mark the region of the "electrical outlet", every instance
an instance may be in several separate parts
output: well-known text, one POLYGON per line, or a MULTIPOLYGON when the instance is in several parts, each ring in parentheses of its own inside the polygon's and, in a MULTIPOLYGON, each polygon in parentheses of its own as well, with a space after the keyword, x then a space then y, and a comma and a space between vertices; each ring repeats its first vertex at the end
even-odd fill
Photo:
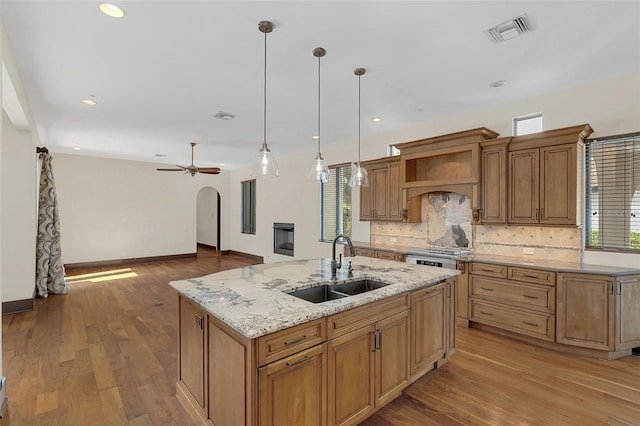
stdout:
POLYGON ((534 253, 534 248, 529 247, 527 248, 523 248, 523 254, 528 255, 533 255, 534 253))

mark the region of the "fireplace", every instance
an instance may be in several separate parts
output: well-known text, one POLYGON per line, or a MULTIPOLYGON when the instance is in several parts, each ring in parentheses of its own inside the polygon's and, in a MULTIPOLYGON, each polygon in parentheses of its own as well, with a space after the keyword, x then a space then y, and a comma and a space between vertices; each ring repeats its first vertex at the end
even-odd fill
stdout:
POLYGON ((274 253, 290 256, 294 256, 294 223, 274 223, 273 227, 274 231, 274 253))

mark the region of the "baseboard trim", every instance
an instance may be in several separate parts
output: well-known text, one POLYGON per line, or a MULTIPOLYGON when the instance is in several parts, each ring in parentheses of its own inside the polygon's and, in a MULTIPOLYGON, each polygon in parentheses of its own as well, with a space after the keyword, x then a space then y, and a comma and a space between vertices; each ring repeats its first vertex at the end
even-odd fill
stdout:
POLYGON ((259 256, 242 252, 240 252, 232 250, 224 250, 226 251, 221 251, 221 254, 226 255, 231 255, 231 254, 235 255, 240 256, 254 260, 260 263, 264 263, 264 258, 261 256, 259 256))
POLYGON ((134 264, 143 263, 164 261, 194 258, 197 258, 197 253, 188 253, 186 254, 182 254, 161 256, 157 256, 137 258, 120 259, 101 261, 85 262, 65 264, 65 269, 89 268, 107 266, 117 266, 134 264))
POLYGON ((8 314, 12 314, 22 312, 32 311, 34 308, 34 299, 33 298, 29 299, 18 300, 14 301, 2 302, 2 315, 8 314))
POLYGON ((202 243, 197 243, 197 246, 202 247, 209 249, 217 250, 217 247, 214 245, 210 245, 202 243))

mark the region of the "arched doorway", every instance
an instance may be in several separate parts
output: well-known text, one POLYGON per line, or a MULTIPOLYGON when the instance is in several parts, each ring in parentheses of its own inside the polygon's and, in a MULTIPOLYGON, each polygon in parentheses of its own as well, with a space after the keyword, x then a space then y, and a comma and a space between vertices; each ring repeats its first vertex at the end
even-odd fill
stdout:
POLYGON ((203 187, 198 191, 196 202, 197 206, 196 210, 197 214, 197 233, 196 240, 198 245, 214 248, 219 251, 221 250, 220 243, 220 194, 214 187, 203 187))

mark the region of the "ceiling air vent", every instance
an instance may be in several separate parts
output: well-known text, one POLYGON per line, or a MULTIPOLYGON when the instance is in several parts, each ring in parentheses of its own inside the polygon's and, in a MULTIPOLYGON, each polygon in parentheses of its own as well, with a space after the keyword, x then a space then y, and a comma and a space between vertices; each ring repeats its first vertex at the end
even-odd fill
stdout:
POLYGON ((533 31, 527 19, 526 13, 513 19, 499 24, 494 27, 484 31, 492 42, 496 44, 509 40, 531 31, 533 31))

